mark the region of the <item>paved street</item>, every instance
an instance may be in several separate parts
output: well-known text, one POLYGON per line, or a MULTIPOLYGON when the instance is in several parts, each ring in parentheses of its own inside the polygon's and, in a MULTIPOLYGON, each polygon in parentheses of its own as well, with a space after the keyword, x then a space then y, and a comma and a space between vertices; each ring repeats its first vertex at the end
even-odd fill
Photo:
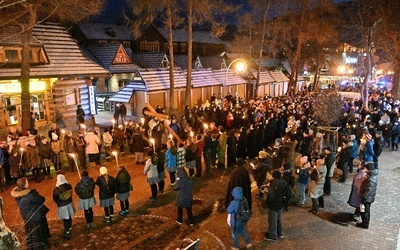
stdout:
MULTIPOLYGON (((98 206, 95 207, 95 229, 91 231, 84 229, 83 211, 79 211, 73 222, 72 240, 66 241, 62 239, 62 222, 57 219, 57 208, 51 197, 56 178, 44 180, 40 183, 31 182, 31 187, 36 189, 46 197, 46 204, 50 209, 48 217, 52 235, 50 239, 53 249, 176 249, 185 238, 200 239, 200 249, 230 249, 232 241, 226 221, 226 212, 222 205, 230 169, 225 172, 221 170, 214 170, 208 175, 195 179, 194 202, 193 210, 196 222, 193 228, 184 223, 181 227, 176 223, 175 192, 169 188, 170 184, 167 178, 166 191, 154 202, 149 202, 150 188, 142 171, 144 165, 136 165, 133 155, 126 155, 119 158, 120 164, 126 165, 133 179, 132 183, 134 187, 130 200, 130 215, 122 218, 116 215, 116 221, 111 224, 102 223, 104 211, 98 206)), ((291 206, 288 212, 284 212, 284 238, 272 243, 264 241, 264 233, 267 229, 267 210, 254 200, 253 216, 248 225, 249 234, 254 244, 254 249, 397 249, 400 221, 397 211, 400 206, 400 187, 398 183, 400 176, 400 153, 385 149, 380 158, 380 172, 378 178, 378 189, 375 203, 371 207, 371 224, 368 230, 357 228, 351 218, 354 209, 346 203, 350 192, 352 173, 346 183, 339 183, 334 178, 332 195, 325 198, 325 209, 316 215, 309 213, 312 201, 307 200, 307 205, 303 207, 291 206)), ((7 226, 18 233, 20 240, 24 240, 24 231, 21 217, 16 204, 10 195, 11 187, 1 193, 4 200, 4 215, 7 226)), ((74 187, 78 180, 78 174, 74 172, 66 172, 66 178, 74 187)), ((112 176, 116 176, 116 166, 114 158, 111 162, 104 162, 112 176)), ((109 120, 104 112, 96 118, 98 123, 105 125, 109 120)), ((99 174, 97 169, 88 169, 91 177, 96 178, 99 174)), ((115 202, 115 213, 119 213, 119 202, 115 202)), ((74 194, 74 202, 77 208, 78 198, 74 194)), ((98 201, 98 189, 95 195, 98 201)))

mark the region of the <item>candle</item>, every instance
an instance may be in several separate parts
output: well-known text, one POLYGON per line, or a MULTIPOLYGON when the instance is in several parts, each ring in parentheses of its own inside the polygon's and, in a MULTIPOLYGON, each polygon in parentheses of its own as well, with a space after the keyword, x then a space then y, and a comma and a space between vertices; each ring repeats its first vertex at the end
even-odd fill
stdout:
POLYGON ((155 141, 152 137, 150 140, 150 141, 153 146, 153 152, 155 152, 155 141))
POLYGON ((194 138, 193 137, 194 135, 193 131, 190 131, 190 137, 194 138))
POLYGON ((21 153, 19 165, 21 168, 22 164, 22 160, 24 148, 21 147, 20 149, 21 153))
POLYGON ((169 139, 173 140, 171 139, 173 139, 173 135, 171 134, 169 134, 169 139))
POLYGON ((118 153, 115 151, 114 151, 111 153, 115 156, 117 168, 119 167, 118 158, 118 153))
POLYGON ((208 129, 208 124, 204 123, 204 125, 203 123, 204 129, 208 129))
POLYGON ((61 144, 61 148, 64 148, 63 141, 64 141, 65 131, 63 128, 61 131, 61 141, 60 139, 61 144))
POLYGON ((75 163, 79 177, 81 180, 81 175, 79 166, 78 165, 77 158, 76 160, 76 155, 72 153, 68 154, 72 157, 75 163))
POLYGON ((145 119, 144 118, 141 118, 141 123, 143 126, 145 119))
POLYGON ((84 130, 84 134, 86 134, 86 125, 82 124, 81 125, 81 126, 84 130))

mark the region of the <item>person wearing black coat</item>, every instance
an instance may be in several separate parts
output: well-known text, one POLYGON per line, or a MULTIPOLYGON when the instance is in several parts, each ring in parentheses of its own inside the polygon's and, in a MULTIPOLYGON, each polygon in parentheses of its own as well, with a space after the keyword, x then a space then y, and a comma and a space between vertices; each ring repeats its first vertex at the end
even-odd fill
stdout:
POLYGON ((183 208, 186 208, 188 218, 189 226, 193 226, 194 221, 193 220, 192 208, 193 200, 193 179, 189 177, 187 173, 184 168, 179 168, 177 172, 177 176, 178 176, 176 183, 173 188, 177 192, 176 203, 178 215, 176 222, 181 225, 183 221, 183 208))
POLYGON ((115 178, 109 175, 108 172, 107 168, 103 166, 103 167, 100 168, 100 175, 97 179, 95 183, 99 187, 99 191, 100 207, 103 207, 105 212, 105 218, 104 222, 108 223, 112 221, 114 221, 114 209, 113 205, 115 204, 115 200, 114 196, 116 192, 116 182, 115 178))
POLYGON ((22 178, 17 181, 17 187, 13 188, 11 192, 11 196, 15 199, 18 205, 21 214, 24 221, 24 225, 26 233, 26 241, 28 250, 39 250, 46 249, 49 245, 48 238, 50 237, 50 233, 47 221, 46 215, 49 210, 44 204, 45 198, 38 193, 35 189, 29 189, 29 184, 27 178, 22 178))
POLYGON ((373 164, 370 163, 365 165, 365 170, 367 174, 364 178, 362 182, 359 190, 359 194, 361 198, 361 202, 360 209, 362 222, 361 223, 357 223, 356 226, 361 228, 368 229, 370 222, 370 208, 375 199, 377 188, 377 181, 378 169, 375 169, 373 164))
POLYGON ((225 205, 226 209, 228 207, 230 203, 234 198, 232 195, 232 190, 236 187, 241 187, 243 191, 243 196, 247 199, 250 210, 252 209, 252 203, 251 186, 251 182, 249 173, 245 166, 245 160, 241 158, 237 159, 237 163, 235 168, 232 172, 229 179, 227 190, 225 198, 225 205))
POLYGON ((264 184, 268 171, 271 169, 269 165, 267 157, 267 153, 264 151, 260 151, 259 154, 258 158, 259 158, 257 163, 253 170, 254 174, 254 178, 257 184, 258 190, 259 190, 258 194, 258 198, 261 199, 263 198, 263 193, 261 193, 260 187, 264 184))
POLYGON ((382 135, 382 131, 377 131, 375 135, 375 138, 373 148, 374 154, 373 158, 374 166, 377 170, 378 167, 378 159, 382 152, 385 144, 385 141, 382 135))
POLYGON ((247 128, 243 127, 242 126, 241 131, 238 139, 237 148, 237 158, 241 158, 246 159, 247 155, 247 128))
POLYGON ((119 166, 119 170, 116 179, 116 193, 117 193, 116 197, 120 202, 121 211, 118 213, 122 216, 126 216, 128 214, 129 208, 129 200, 131 188, 131 182, 130 184, 131 179, 130 175, 125 166, 119 166))
POLYGON ((59 219, 63 220, 64 230, 63 236, 66 240, 71 238, 72 222, 72 218, 75 214, 75 208, 72 202, 72 194, 73 190, 72 186, 68 183, 63 174, 58 174, 57 177, 56 187, 53 192, 53 201, 57 204, 58 210, 58 215, 59 219))
POLYGON ((348 169, 348 163, 350 159, 350 151, 352 146, 352 142, 351 141, 349 145, 349 141, 345 140, 343 142, 343 147, 339 153, 338 156, 337 167, 343 171, 342 175, 339 181, 344 183, 347 179, 348 169))
POLYGON ((84 210, 84 214, 86 222, 86 228, 88 229, 92 229, 93 227, 93 211, 92 207, 96 204, 96 199, 95 201, 94 194, 95 184, 93 179, 89 177, 88 171, 84 170, 83 172, 82 170, 82 177, 80 181, 75 187, 75 192, 78 196, 79 198, 79 202, 78 209, 80 210, 84 210))
POLYGON ((230 130, 228 134, 227 141, 227 165, 228 167, 232 166, 236 164, 237 150, 236 152, 237 143, 237 139, 235 135, 235 131, 234 130, 230 130))

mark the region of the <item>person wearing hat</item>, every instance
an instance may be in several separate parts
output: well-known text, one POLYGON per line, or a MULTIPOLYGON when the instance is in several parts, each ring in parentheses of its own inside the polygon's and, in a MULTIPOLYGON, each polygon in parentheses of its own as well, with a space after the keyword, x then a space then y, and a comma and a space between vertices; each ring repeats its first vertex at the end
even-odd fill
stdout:
POLYGON ((81 129, 81 126, 80 125, 85 123, 85 112, 82 107, 81 105, 77 105, 76 116, 76 120, 78 127, 78 129, 81 129))
POLYGON ((362 222, 355 225, 361 228, 368 229, 370 222, 370 208, 372 203, 374 202, 377 189, 377 183, 378 169, 375 169, 373 163, 366 163, 365 170, 367 174, 366 178, 364 178, 362 182, 359 190, 359 194, 361 198, 360 210, 362 222))
POLYGON ((45 197, 41 195, 34 189, 30 189, 28 181, 26 177, 18 179, 17 183, 17 187, 14 187, 11 192, 11 196, 14 198, 17 203, 24 222, 26 237, 25 241, 28 249, 46 249, 49 245, 48 238, 50 237, 50 233, 47 221, 46 214, 48 213, 49 209, 44 205, 45 201, 45 197), (36 213, 32 213, 33 210, 36 213))
POLYGON ((106 167, 102 166, 101 168, 100 166, 100 175, 97 179, 95 183, 99 187, 99 191, 100 207, 103 207, 104 209, 105 214, 105 218, 104 222, 109 223, 114 220, 114 209, 113 205, 115 204, 115 198, 114 196, 116 192, 116 182, 115 178, 109 175, 106 167))
POLYGON ((74 158, 72 155, 76 155, 77 153, 77 148, 75 140, 73 137, 72 131, 68 130, 64 139, 63 146, 64 146, 64 150, 66 154, 68 161, 68 165, 72 172, 73 171, 76 169, 74 158))
POLYGON ((331 147, 327 146, 324 150, 325 157, 324 157, 326 168, 327 166, 327 173, 325 179, 324 190, 324 194, 326 195, 330 195, 331 193, 331 178, 333 177, 336 160, 336 157, 331 147))
MULTIPOLYGON (((360 162, 356 173, 353 178, 353 180, 350 194, 347 203, 351 206, 355 208, 355 213, 354 211, 353 217, 358 217, 360 216, 360 212, 361 198, 359 192, 361 185, 362 182, 366 175, 365 167, 365 163, 364 162, 360 162)), ((370 164, 372 163, 367 163, 370 164)))
MULTIPOLYGON (((158 173, 157 169, 158 159, 157 157, 151 149, 148 153, 148 158, 145 164, 144 169, 144 175, 146 175, 148 184, 150 185, 151 191, 152 196, 149 199, 149 201, 155 201, 157 197, 157 191, 158 177, 158 173)), ((184 156, 183 158, 183 163, 184 161, 184 156)))
POLYGON ((55 133, 59 139, 61 134, 60 131, 60 130, 61 129, 57 128, 57 124, 56 123, 52 123, 49 131, 48 132, 48 136, 50 139, 50 143, 53 139, 53 135, 51 134, 55 133))
POLYGON ((74 217, 76 211, 72 201, 72 197, 73 189, 71 185, 67 181, 63 174, 58 174, 57 177, 56 187, 53 192, 53 201, 57 204, 58 210, 58 215, 59 219, 63 220, 64 230, 63 237, 70 240, 72 231, 72 217, 74 217))
POLYGON ((301 206, 305 204, 306 202, 306 188, 309 182, 309 177, 311 164, 308 162, 308 158, 307 156, 303 156, 300 160, 301 168, 297 171, 298 175, 298 180, 297 189, 299 196, 299 200, 298 205, 301 206))
POLYGON ((87 165, 86 158, 86 151, 85 153, 86 147, 86 143, 84 137, 84 130, 80 129, 79 131, 78 129, 78 133, 75 137, 75 142, 78 154, 79 163, 79 167, 85 169, 86 169, 87 165))
POLYGON ((318 206, 322 208, 324 208, 323 188, 324 186, 325 181, 325 177, 327 173, 327 171, 324 159, 319 159, 316 161, 316 165, 312 170, 310 174, 309 194, 311 199, 312 199, 312 206, 311 210, 308 211, 315 214, 318 212, 318 206))
POLYGON ((113 140, 118 144, 119 148, 120 155, 125 153, 125 137, 126 139, 124 128, 122 124, 121 124, 119 125, 117 131, 116 129, 113 135, 113 140))
POLYGON ((61 153, 61 142, 57 139, 59 138, 56 133, 52 133, 51 138, 52 139, 50 143, 52 150, 53 159, 52 159, 54 166, 55 170, 61 170, 62 166, 61 153))
POLYGON ((84 170, 83 172, 82 170, 82 177, 80 181, 76 184, 75 189, 74 189, 79 198, 78 209, 80 210, 84 210, 84 214, 86 223, 86 228, 88 229, 92 229, 93 227, 93 209, 92 207, 96 205, 96 200, 94 197, 95 182, 94 181, 89 175, 88 171, 84 170))
POLYGON ((269 163, 267 157, 267 153, 264 151, 259 151, 257 163, 255 165, 253 172, 254 178, 256 181, 258 189, 258 198, 261 199, 263 198, 263 194, 260 189, 261 187, 264 183, 266 179, 267 174, 270 169, 269 163))
POLYGON ((41 167, 43 170, 43 174, 49 178, 51 177, 50 174, 50 169, 52 164, 51 160, 53 156, 52 153, 52 148, 50 144, 45 136, 41 136, 40 139, 40 141, 38 147, 38 152, 41 162, 41 167))
POLYGON ((242 158, 238 158, 236 165, 229 178, 229 180, 225 198, 225 205, 226 209, 228 207, 230 203, 234 198, 232 195, 232 190, 236 187, 241 187, 243 191, 243 196, 247 199, 250 210, 252 209, 252 204, 251 185, 251 181, 249 172, 245 166, 246 161, 242 158))

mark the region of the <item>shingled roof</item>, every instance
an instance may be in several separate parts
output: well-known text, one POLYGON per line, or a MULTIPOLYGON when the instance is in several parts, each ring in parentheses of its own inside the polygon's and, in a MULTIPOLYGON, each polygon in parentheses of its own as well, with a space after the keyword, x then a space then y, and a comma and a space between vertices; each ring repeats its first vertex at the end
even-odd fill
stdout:
MULTIPOLYGON (((34 78, 43 77, 65 77, 96 76, 102 76, 109 75, 108 71, 99 65, 83 56, 82 52, 77 44, 68 32, 67 29, 59 24, 52 23, 36 25, 32 31, 32 35, 40 43, 42 44, 49 59, 49 64, 30 67, 30 76, 34 78)), ((21 68, 4 68, 0 70, 0 79, 12 79, 19 78, 21 74, 21 68)))
POLYGON ((98 44, 94 45, 90 45, 80 48, 86 48, 83 51, 85 55, 92 60, 99 64, 112 73, 130 73, 135 72, 138 66, 132 63, 132 59, 128 57, 129 55, 122 46, 121 44, 98 44), (120 48, 122 48, 131 62, 131 63, 127 63, 113 64, 113 60, 115 59, 117 53, 120 48))
POLYGON ((142 68, 160 68, 162 64, 163 59, 165 54, 164 52, 145 52, 143 53, 134 53, 132 56, 133 62, 138 65, 142 68))
POLYGON ((101 23, 81 23, 77 24, 78 27, 88 40, 133 40, 133 35, 132 37, 131 32, 128 26, 122 25, 109 24, 101 23))

